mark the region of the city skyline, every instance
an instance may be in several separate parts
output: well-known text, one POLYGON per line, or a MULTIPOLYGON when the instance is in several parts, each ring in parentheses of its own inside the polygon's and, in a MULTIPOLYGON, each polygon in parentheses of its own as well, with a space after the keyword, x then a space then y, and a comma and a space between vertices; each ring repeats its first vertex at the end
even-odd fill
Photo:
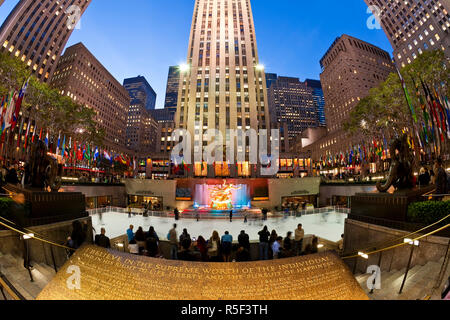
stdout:
MULTIPOLYGON (((189 28, 195 1, 172 0, 169 4, 159 0, 151 1, 133 0, 134 6, 124 6, 118 3, 109 3, 107 7, 103 2, 93 1, 81 20, 81 29, 74 31, 66 46, 67 47, 81 41, 86 45, 120 83, 126 78, 140 74, 146 77, 158 95, 156 109, 163 108, 167 81, 167 73, 169 66, 185 62, 188 44, 189 28), (123 19, 132 13, 137 16, 132 19, 123 19), (126 24, 117 23, 121 18, 126 24), (143 34, 148 38, 142 42, 143 34), (136 44, 139 38, 141 43, 136 44), (129 29, 137 31, 132 33, 129 29), (155 44, 159 47, 154 49, 155 44)), ((271 6, 266 0, 252 2, 254 14, 257 43, 261 62, 266 66, 266 71, 291 76, 298 77, 302 80, 308 78, 319 79, 320 69, 319 61, 335 38, 347 33, 376 45, 392 54, 392 48, 382 29, 368 30, 366 23, 370 15, 366 12, 367 7, 363 0, 352 0, 352 5, 343 7, 330 1, 325 11, 319 3, 298 3, 291 1, 284 1, 271 6), (279 34, 284 36, 281 40, 279 34)), ((18 1, 14 0, 7 0, 0 8, 0 19, 5 20, 9 13, 18 1)))

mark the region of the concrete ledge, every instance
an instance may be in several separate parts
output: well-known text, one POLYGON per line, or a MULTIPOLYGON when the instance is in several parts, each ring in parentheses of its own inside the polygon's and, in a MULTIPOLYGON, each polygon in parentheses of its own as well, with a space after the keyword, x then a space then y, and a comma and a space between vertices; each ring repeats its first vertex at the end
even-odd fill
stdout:
MULTIPOLYGON (((402 237, 410 233, 405 231, 393 229, 349 219, 346 219, 345 225, 344 256, 351 255, 359 251, 372 251, 378 245, 377 249, 383 248, 395 244, 400 243, 400 241, 394 242, 389 242, 402 237)), ((437 262, 445 256, 450 239, 448 238, 434 236, 430 236, 420 240, 420 246, 415 248, 411 267, 418 265, 422 266, 431 261, 437 262)), ((382 253, 381 268, 384 271, 399 270, 406 267, 409 259, 411 248, 408 244, 382 253)), ((357 258, 358 262, 356 272, 366 272, 367 266, 374 265, 378 265, 380 254, 370 255, 368 260, 357 258)), ((351 269, 354 267, 355 259, 346 260, 351 269)))

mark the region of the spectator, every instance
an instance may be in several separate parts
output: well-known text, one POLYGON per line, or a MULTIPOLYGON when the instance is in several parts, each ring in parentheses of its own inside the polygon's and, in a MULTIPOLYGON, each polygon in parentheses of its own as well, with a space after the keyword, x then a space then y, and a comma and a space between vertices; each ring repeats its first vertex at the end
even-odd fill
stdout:
POLYGON ((274 259, 278 259, 281 252, 282 243, 283 239, 282 237, 278 237, 274 243, 272 244, 273 258, 274 259))
POLYGON ((139 227, 134 237, 137 242, 141 241, 145 241, 146 239, 146 237, 142 227, 139 227))
POLYGON ((179 240, 182 247, 190 247, 192 243, 191 237, 188 233, 186 228, 185 228, 180 236, 179 240))
POLYGON ((249 251, 250 250, 250 246, 249 235, 245 233, 245 232, 243 229, 238 237, 238 239, 239 245, 249 251))
POLYGON ((230 222, 232 222, 233 214, 233 210, 230 210, 229 216, 230 218, 230 222))
POLYGON ((17 176, 17 171, 13 165, 8 171, 6 175, 6 176, 5 180, 7 184, 11 184, 15 185, 19 183, 18 174, 17 176))
POLYGON ((178 259, 180 260, 187 261, 194 261, 196 260, 195 256, 191 250, 190 247, 190 243, 188 246, 188 241, 187 243, 186 241, 182 243, 182 249, 178 255, 178 259))
POLYGON ((292 242, 291 235, 292 237, 292 232, 288 231, 287 234, 286 238, 284 240, 283 245, 283 249, 285 250, 284 254, 288 255, 286 256, 291 256, 292 254, 292 242))
POLYGON ((259 237, 259 242, 260 256, 260 260, 268 260, 268 256, 269 240, 270 234, 268 231, 268 230, 267 226, 264 226, 263 230, 262 230, 258 233, 259 237))
POLYGON ((177 208, 175 208, 174 211, 174 216, 176 221, 180 220, 179 219, 179 212, 177 208))
POLYGON ((150 226, 149 230, 146 235, 146 238, 148 238, 152 237, 156 239, 157 241, 158 242, 159 242, 159 238, 153 226, 150 226))
POLYGON ((98 246, 105 248, 111 248, 110 241, 110 239, 106 236, 106 232, 105 228, 101 228, 101 234, 95 236, 95 244, 98 246))
POLYGON ((426 169, 422 167, 420 170, 419 179, 418 178, 419 184, 419 186, 422 187, 428 186, 430 182, 430 176, 427 169, 426 169))
POLYGON ((344 233, 343 235, 342 233, 341 238, 337 243, 338 247, 338 251, 339 255, 343 255, 344 243, 344 233))
POLYGON ((219 253, 220 245, 221 245, 219 235, 217 231, 214 231, 211 238, 210 239, 208 244, 209 252, 208 250, 210 260, 213 261, 217 262, 219 261, 220 251, 219 253))
POLYGON ((302 224, 298 224, 298 226, 296 230, 295 231, 295 240, 294 238, 295 244, 296 254, 297 256, 301 255, 302 251, 303 251, 303 247, 304 231, 302 228, 302 224))
POLYGON ((139 255, 139 246, 135 240, 133 240, 129 242, 128 249, 130 253, 130 254, 139 255))
POLYGON ((70 248, 77 249, 83 244, 86 239, 86 235, 83 229, 83 227, 80 221, 79 220, 75 220, 72 224, 72 228, 73 228, 71 235, 68 239, 68 245, 70 248))
MULTIPOLYGON (((448 194, 448 179, 447 174, 442 166, 443 162, 441 158, 438 158, 435 165, 436 179, 436 194, 439 195, 444 195, 448 194)), ((438 200, 442 200, 443 196, 436 199, 438 200)))
POLYGON ((136 233, 135 234, 135 239, 139 247, 139 250, 141 254, 145 248, 146 241, 146 237, 142 227, 139 227, 136 233))
POLYGON ((309 244, 306 246, 305 253, 306 255, 313 254, 319 253, 318 252, 318 238, 316 237, 314 237, 311 244, 309 244))
POLYGON ((222 236, 221 241, 221 246, 223 258, 224 262, 230 262, 231 260, 232 243, 233 239, 231 235, 230 235, 228 231, 225 231, 225 234, 222 236))
POLYGON ((150 233, 146 240, 146 244, 148 256, 152 257, 156 257, 158 255, 159 251, 159 239, 153 229, 153 233, 150 233))
POLYGON ((272 232, 269 239, 269 258, 272 259, 273 259, 273 255, 272 246, 274 242, 275 242, 278 237, 276 230, 272 230, 272 232))
POLYGON ((199 251, 201 255, 201 261, 206 262, 208 261, 208 249, 206 241, 202 236, 199 236, 197 240, 197 242, 196 246, 199 251))
POLYGON ((130 225, 128 230, 127 231, 128 242, 130 243, 131 241, 135 240, 135 237, 133 231, 134 226, 132 225, 130 225))
POLYGON ((240 246, 236 254, 236 261, 239 262, 247 262, 251 260, 250 258, 250 254, 248 250, 242 246, 240 246))
POLYGON ((177 260, 178 258, 178 239, 176 229, 177 225, 175 224, 174 224, 172 229, 169 231, 168 238, 171 248, 171 259, 173 260, 177 260))

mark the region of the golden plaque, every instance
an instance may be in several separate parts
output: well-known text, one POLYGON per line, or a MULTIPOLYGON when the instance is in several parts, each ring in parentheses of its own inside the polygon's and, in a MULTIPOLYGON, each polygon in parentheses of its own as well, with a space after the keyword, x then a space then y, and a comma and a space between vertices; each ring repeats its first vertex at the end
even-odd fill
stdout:
POLYGON ((174 261, 137 256, 89 245, 83 247, 76 252, 38 296, 36 300, 368 300, 367 296, 342 260, 334 252, 329 252, 300 257, 276 260, 236 263, 209 263, 174 261))

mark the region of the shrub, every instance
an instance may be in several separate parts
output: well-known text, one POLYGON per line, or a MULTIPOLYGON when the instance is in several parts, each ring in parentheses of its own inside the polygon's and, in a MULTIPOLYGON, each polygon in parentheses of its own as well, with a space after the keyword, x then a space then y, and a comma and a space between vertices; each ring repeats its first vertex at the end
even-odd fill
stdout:
MULTIPOLYGON (((418 202, 410 204, 408 211, 408 218, 410 222, 423 223, 429 225, 445 217, 450 214, 450 201, 427 201, 425 202, 418 202)), ((450 221, 450 218, 449 218, 447 222, 450 221)))
POLYGON ((10 198, 0 198, 0 213, 6 213, 8 210, 10 206, 13 202, 10 198))

